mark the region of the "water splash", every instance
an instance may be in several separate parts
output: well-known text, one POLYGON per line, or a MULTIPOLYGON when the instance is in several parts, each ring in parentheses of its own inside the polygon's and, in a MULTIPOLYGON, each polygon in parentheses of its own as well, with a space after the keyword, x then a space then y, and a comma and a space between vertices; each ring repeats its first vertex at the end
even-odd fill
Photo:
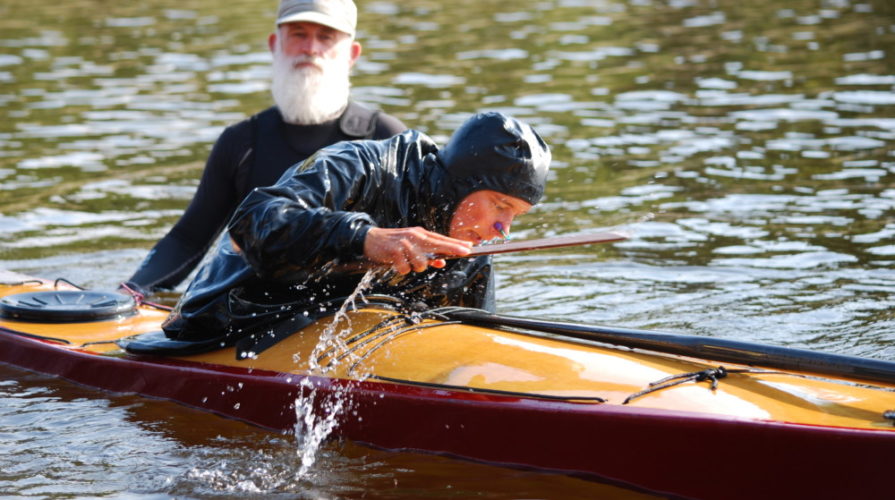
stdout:
POLYGON ((320 391, 320 381, 306 377, 300 381, 300 392, 295 402, 296 420, 295 433, 301 465, 297 473, 298 478, 306 476, 316 461, 318 452, 322 444, 331 433, 348 402, 349 394, 340 386, 336 386, 333 392, 320 391))
MULTIPOLYGON (((304 377, 299 384, 300 392, 295 402, 296 420, 295 432, 301 464, 297 473, 299 477, 307 475, 316 460, 321 445, 332 432, 338 423, 339 418, 352 404, 352 394, 347 386, 342 384, 331 384, 324 379, 304 377)), ((352 363, 359 357, 349 350, 344 339, 352 334, 352 323, 348 311, 356 308, 356 301, 384 271, 378 269, 372 269, 367 271, 353 292, 340 307, 322 333, 308 360, 310 374, 323 376, 332 375, 344 362, 352 363), (333 356, 332 361, 325 365, 320 364, 326 352, 348 352, 347 356, 341 358, 333 356)), ((365 379, 370 373, 364 372, 357 375, 360 380, 365 379)), ((299 361, 297 354, 293 360, 299 361)))

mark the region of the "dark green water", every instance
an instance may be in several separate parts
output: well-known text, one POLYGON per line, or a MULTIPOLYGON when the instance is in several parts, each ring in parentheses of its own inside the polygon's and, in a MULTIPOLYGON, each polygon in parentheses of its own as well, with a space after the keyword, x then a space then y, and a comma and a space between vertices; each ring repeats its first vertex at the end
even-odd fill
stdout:
MULTIPOLYGON (((471 112, 493 108, 532 122, 554 148, 554 167, 546 201, 514 226, 518 239, 620 226, 631 233, 631 240, 613 246, 498 257, 500 309, 513 314, 728 337, 887 359, 895 357, 895 11, 890 1, 650 1, 549 0, 525 1, 359 1, 364 53, 353 78, 355 96, 442 140, 471 112)), ((190 198, 211 145, 223 127, 269 105, 266 37, 272 27, 276 1, 148 0, 140 3, 86 0, 52 3, 4 0, 0 14, 0 268, 52 278, 61 276, 89 287, 110 287, 129 276, 151 245, 174 223, 190 198)), ((161 402, 106 395, 4 367, 0 419, 0 491, 11 496, 222 496, 278 494, 311 498, 372 497, 557 497, 611 497, 619 491, 574 479, 460 463, 452 460, 337 446, 324 449, 312 477, 294 478, 294 442, 161 402)))

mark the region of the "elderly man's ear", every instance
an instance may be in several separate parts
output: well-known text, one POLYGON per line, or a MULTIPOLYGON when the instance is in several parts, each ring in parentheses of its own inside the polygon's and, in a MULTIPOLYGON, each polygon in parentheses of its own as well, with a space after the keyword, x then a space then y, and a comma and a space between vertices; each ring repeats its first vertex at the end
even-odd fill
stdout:
POLYGON ((362 52, 362 47, 360 43, 356 41, 352 41, 352 44, 350 56, 350 63, 352 67, 360 56, 362 52))

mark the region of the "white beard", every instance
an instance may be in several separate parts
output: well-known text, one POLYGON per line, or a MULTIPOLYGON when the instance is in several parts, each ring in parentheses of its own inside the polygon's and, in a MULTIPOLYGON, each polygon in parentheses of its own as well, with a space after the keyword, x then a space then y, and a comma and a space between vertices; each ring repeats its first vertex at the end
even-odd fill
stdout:
POLYGON ((310 125, 322 123, 336 119, 347 106, 350 89, 349 73, 351 69, 346 57, 326 58, 298 56, 293 58, 286 57, 278 45, 273 55, 273 74, 271 90, 274 100, 286 122, 295 124, 310 125), (295 63, 312 62, 316 67, 295 68, 295 63))

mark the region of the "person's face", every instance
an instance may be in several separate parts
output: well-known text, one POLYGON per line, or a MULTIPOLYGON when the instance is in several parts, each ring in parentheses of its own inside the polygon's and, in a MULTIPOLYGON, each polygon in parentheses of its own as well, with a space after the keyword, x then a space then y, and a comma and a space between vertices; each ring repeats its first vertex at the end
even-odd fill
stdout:
POLYGON ((480 190, 472 193, 464 198, 458 205, 451 219, 448 235, 454 238, 472 242, 476 244, 502 236, 500 232, 495 226, 498 222, 505 232, 509 233, 514 218, 529 211, 532 205, 521 199, 491 190, 480 190))
POLYGON ((270 34, 269 41, 270 50, 276 54, 278 43, 281 53, 289 58, 298 58, 299 62, 295 64, 295 68, 310 67, 316 67, 314 60, 318 58, 331 60, 344 59, 350 68, 361 54, 361 46, 347 34, 326 26, 309 22, 296 22, 280 25, 275 33, 270 34))

